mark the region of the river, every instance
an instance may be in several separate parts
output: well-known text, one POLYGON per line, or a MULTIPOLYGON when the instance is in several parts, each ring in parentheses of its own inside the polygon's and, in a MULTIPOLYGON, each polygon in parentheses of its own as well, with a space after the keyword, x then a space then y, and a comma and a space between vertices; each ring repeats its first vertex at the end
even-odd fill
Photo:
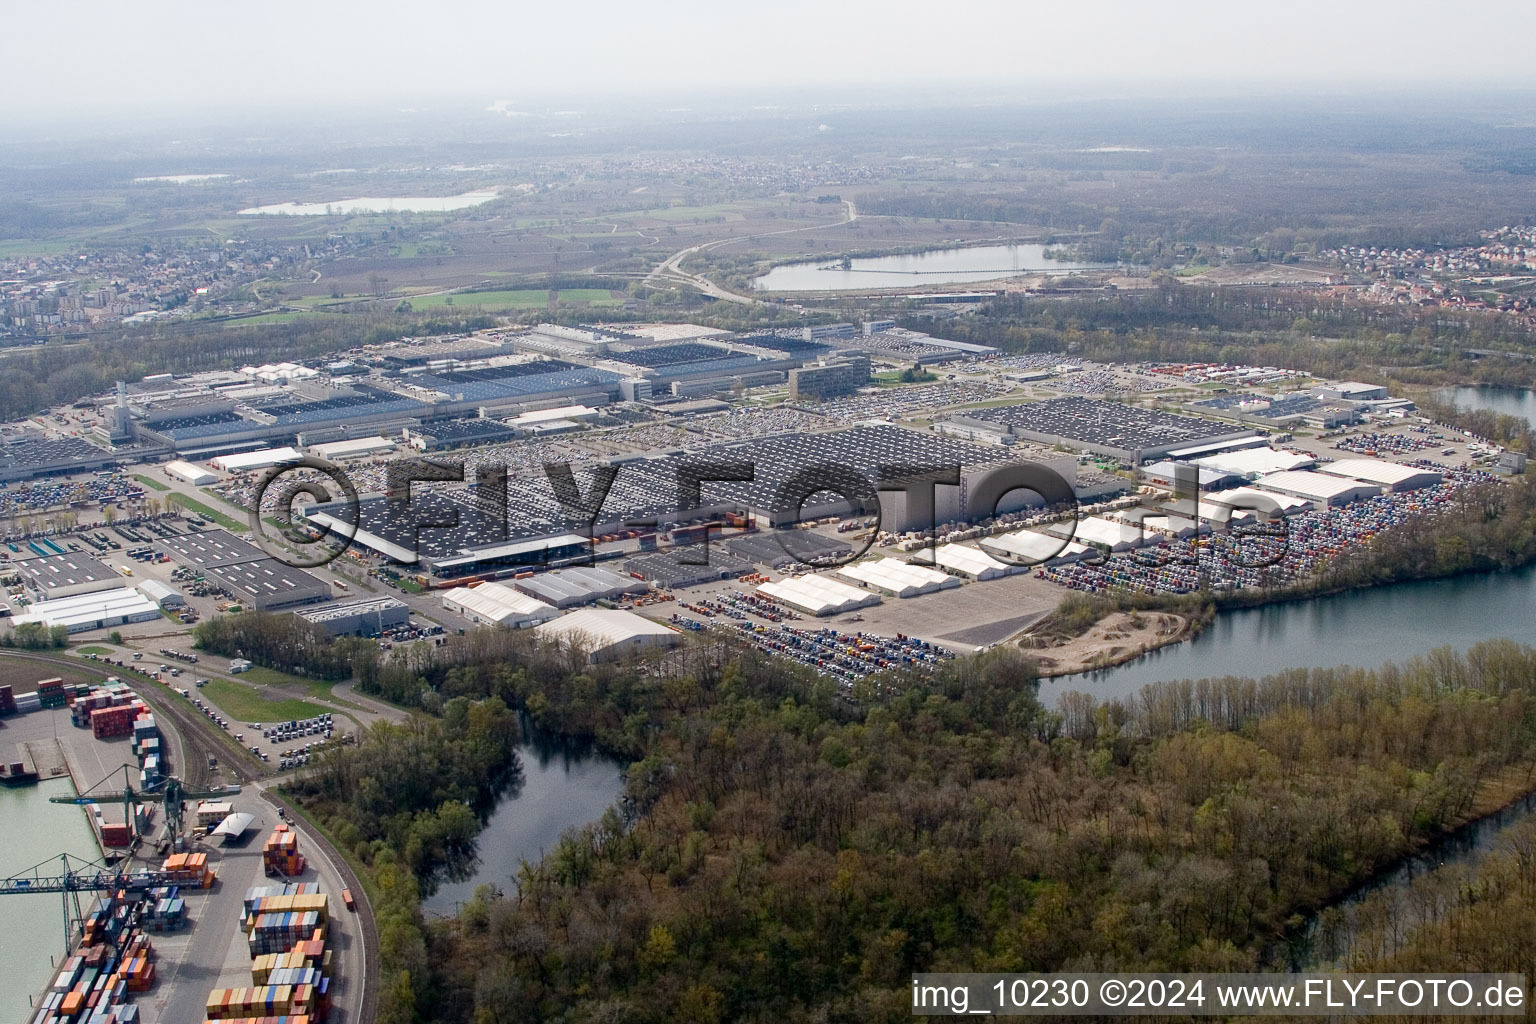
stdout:
MULTIPOLYGON (((54 779, 30 787, 0 788, 0 876, 9 877, 66 852, 91 862, 102 857, 85 814, 79 806, 48 803, 51 796, 67 796, 74 792, 68 779, 54 779)), ((0 1020, 21 1021, 28 1019, 31 1000, 51 981, 52 963, 65 952, 61 897, 57 895, 0 896, 0 1020)), ((81 909, 88 909, 94 894, 81 894, 81 909)))
POLYGON ((423 909, 430 914, 453 915, 458 905, 470 899, 478 885, 489 883, 509 892, 523 860, 536 862, 555 845, 566 830, 596 821, 623 793, 623 763, 596 750, 592 745, 568 740, 532 729, 524 722, 524 738, 518 749, 522 767, 521 777, 504 790, 477 840, 478 857, 470 875, 441 882, 432 894, 422 901, 423 909))
POLYGON ((1046 258, 1046 247, 1037 243, 953 248, 899 255, 852 259, 846 270, 833 257, 775 267, 752 283, 756 291, 825 291, 917 287, 993 280, 1028 273, 1062 273, 1114 269, 1115 264, 1087 263, 1046 258))

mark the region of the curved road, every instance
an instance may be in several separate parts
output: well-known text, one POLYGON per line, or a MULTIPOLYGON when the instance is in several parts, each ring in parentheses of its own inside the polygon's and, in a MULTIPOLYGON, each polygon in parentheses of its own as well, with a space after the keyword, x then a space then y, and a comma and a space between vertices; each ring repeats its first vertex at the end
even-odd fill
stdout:
POLYGON ((816 225, 778 230, 737 237, 730 237, 699 244, 679 251, 661 263, 644 279, 648 282, 660 282, 689 285, 714 298, 748 305, 761 303, 762 299, 733 292, 720 287, 702 275, 689 273, 680 266, 689 256, 723 245, 766 237, 795 233, 850 224, 858 218, 857 208, 852 200, 844 200, 846 219, 833 225, 816 225))

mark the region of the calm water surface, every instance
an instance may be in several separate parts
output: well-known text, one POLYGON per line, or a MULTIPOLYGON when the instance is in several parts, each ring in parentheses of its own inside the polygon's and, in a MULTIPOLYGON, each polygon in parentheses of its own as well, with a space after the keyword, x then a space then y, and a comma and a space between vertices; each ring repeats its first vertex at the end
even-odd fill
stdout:
POLYGON ((968 247, 928 251, 922 253, 853 259, 849 270, 842 269, 835 258, 776 267, 752 283, 755 291, 820 291, 927 286, 992 280, 1018 274, 1040 272, 1063 273, 1114 268, 1114 264, 1085 263, 1045 258, 1045 245, 1022 244, 968 247))

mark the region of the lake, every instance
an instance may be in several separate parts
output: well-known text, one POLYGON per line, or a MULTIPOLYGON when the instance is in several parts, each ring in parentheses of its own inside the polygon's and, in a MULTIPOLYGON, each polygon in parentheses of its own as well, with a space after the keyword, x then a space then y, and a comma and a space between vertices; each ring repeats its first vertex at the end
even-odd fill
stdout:
POLYGON ((1116 265, 1047 259, 1042 244, 1020 244, 951 248, 912 254, 852 259, 850 269, 843 270, 837 257, 778 266, 753 282, 754 291, 832 291, 850 289, 905 288, 984 281, 1030 273, 1062 273, 1114 269, 1116 265))
MULTIPOLYGON (((9 877, 65 852, 86 860, 99 861, 101 853, 82 807, 48 803, 49 797, 72 795, 74 791, 67 777, 45 781, 30 787, 0 789, 0 876, 9 877)), ((56 894, 0 896, 0 1019, 19 1022, 29 1019, 30 997, 36 997, 51 979, 53 961, 65 953, 61 898, 56 894)), ((96 896, 81 893, 81 908, 88 909, 96 896)))
POLYGON ((1529 389, 1488 386, 1473 386, 1443 389, 1438 393, 1442 399, 1448 399, 1459 407, 1469 409, 1483 409, 1497 413, 1523 417, 1536 424, 1536 393, 1529 389))
POLYGON ((498 192, 491 190, 471 192, 449 197, 405 197, 383 198, 370 197, 343 199, 320 203, 279 203, 238 210, 241 216, 266 215, 322 216, 380 212, 445 212, 468 208, 489 202, 497 198, 498 192))
POLYGON ((592 745, 570 741, 528 728, 524 724, 524 740, 519 747, 523 775, 502 794, 477 840, 478 862, 469 878, 442 882, 421 904, 427 913, 452 916, 460 904, 470 899, 479 885, 489 883, 508 893, 515 888, 515 878, 524 859, 535 863, 556 844, 566 830, 596 821, 623 795, 623 763, 597 751, 592 745))

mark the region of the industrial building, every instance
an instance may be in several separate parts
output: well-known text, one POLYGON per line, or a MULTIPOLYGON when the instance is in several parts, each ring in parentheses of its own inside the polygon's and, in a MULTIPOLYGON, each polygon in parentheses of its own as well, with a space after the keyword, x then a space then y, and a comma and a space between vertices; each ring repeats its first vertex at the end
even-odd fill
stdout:
POLYGON ((1384 400, 1389 397, 1388 389, 1384 386, 1358 382, 1346 381, 1322 385, 1313 389, 1313 394, 1320 399, 1327 400, 1359 402, 1384 400))
POLYGON ((337 461, 383 454, 396 450, 396 442, 386 437, 375 435, 367 437, 346 439, 312 445, 310 450, 318 457, 333 461, 337 461))
POLYGON ((788 374, 790 400, 820 400, 850 394, 869 383, 871 367, 868 355, 840 355, 830 357, 818 364, 790 370, 788 374))
POLYGON ((962 411, 951 416, 952 422, 980 430, 1112 456, 1135 466, 1170 454, 1172 450, 1256 436, 1254 429, 1238 428, 1208 420, 1157 411, 1120 403, 1077 397, 1067 397, 1035 403, 962 411))
POLYGON ((1256 482, 1260 490, 1297 497, 1309 501, 1318 509, 1333 507, 1382 494, 1384 489, 1381 485, 1309 471, 1287 471, 1264 476, 1256 482))
POLYGON ((303 456, 297 449, 290 447, 283 447, 218 456, 212 459, 210 463, 225 472, 233 473, 262 470, 299 461, 303 456))
POLYGON ((117 454, 75 437, 52 438, 33 430, 0 438, 0 484, 44 476, 100 470, 115 465, 119 458, 117 454))
POLYGON ((841 567, 837 571, 837 575, 898 598, 909 598, 963 585, 961 580, 939 570, 909 563, 893 558, 888 557, 877 560, 863 561, 841 567))
POLYGON ((1254 447, 1205 456, 1194 460, 1201 467, 1251 481, 1267 474, 1285 471, 1307 469, 1316 465, 1315 459, 1308 455, 1265 447, 1254 447))
POLYGON ((223 529, 211 529, 195 533, 181 534, 163 538, 161 542, 165 550, 180 563, 194 569, 203 569, 210 566, 254 561, 268 556, 263 550, 223 529))
POLYGON ((135 588, 147 598, 155 602, 157 606, 163 609, 169 609, 182 608, 186 606, 185 597, 179 591, 165 583, 158 580, 148 579, 139 583, 135 588))
POLYGON ((1318 473, 1350 478, 1381 486, 1391 493, 1408 491, 1438 484, 1443 480, 1443 474, 1437 471, 1377 459, 1363 458, 1352 458, 1318 466, 1318 473))
POLYGON ((1032 530, 1021 530, 1009 534, 984 538, 979 543, 983 549, 994 552, 1010 564, 1026 567, 1043 566, 1048 567, 1076 561, 1092 553, 1092 549, 1076 540, 1068 541, 1061 537, 1051 536, 1032 530))
POLYGON ((1067 539, 1114 552, 1128 551, 1145 545, 1150 540, 1140 527, 1114 521, 1097 516, 1091 516, 1078 521, 1057 523, 1047 528, 1045 532, 1054 537, 1067 539))
POLYGON ((264 557, 253 561, 208 566, 203 569, 206 581, 222 588, 234 598, 258 611, 278 611, 331 600, 332 594, 329 586, 315 576, 270 558, 264 557))
MULTIPOLYGON (((989 580, 1024 571, 1026 567, 997 560, 980 549, 956 543, 950 543, 940 546, 932 552, 931 560, 937 567, 976 581, 989 580)), ((927 551, 917 556, 927 562, 927 551)))
POLYGON ((600 600, 612 600, 627 594, 646 593, 650 588, 648 583, 601 568, 580 567, 548 572, 513 580, 513 586, 523 593, 558 609, 590 604, 600 600))
POLYGON ((1242 487, 1201 496, 1200 504, 1201 515, 1214 521, 1232 523, 1247 521, 1255 518, 1243 513, 1250 512, 1269 514, 1290 515, 1312 510, 1316 507, 1310 499, 1276 491, 1262 490, 1252 487, 1242 487), (1222 508, 1233 510, 1224 516, 1215 511, 1222 508))
POLYGON ((528 628, 551 620, 559 616, 559 611, 551 605, 522 593, 504 584, 488 582, 476 586, 450 589, 443 594, 443 604, 446 610, 456 613, 477 624, 505 626, 509 628, 528 628))
POLYGON ((217 482, 218 478, 215 473, 184 460, 174 460, 166 463, 165 468, 167 474, 194 486, 206 486, 217 482))
MULTIPOLYGON (((408 505, 392 504, 384 496, 363 496, 354 542, 401 562, 420 565, 441 578, 476 575, 494 568, 557 565, 590 556, 592 536, 618 533, 648 521, 659 532, 682 530, 681 544, 727 515, 750 515, 769 526, 789 525, 824 516, 880 511, 882 529, 897 531, 931 528, 932 524, 982 518, 1039 504, 1040 498, 1023 489, 1008 488, 995 507, 970 507, 971 500, 989 491, 997 498, 999 471, 1024 461, 1004 449, 889 425, 875 425, 822 433, 790 433, 708 445, 683 453, 624 459, 595 523, 563 509, 547 477, 543 474, 507 480, 505 508, 485 499, 473 488, 413 493, 408 505), (750 468, 751 480, 703 480, 697 507, 680 508, 679 476, 691 467, 703 469, 724 464, 750 468), (881 488, 881 467, 904 467, 918 471, 938 467, 959 468, 958 484, 914 485, 910 493, 895 487, 881 488), (450 527, 418 528, 418 523, 458 523, 450 527)), ((354 534, 345 501, 311 507, 305 514, 315 524, 354 534)), ((1069 485, 1076 478, 1076 461, 1064 456, 1044 463, 1069 485)))
POLYGON ((761 584, 755 591, 791 609, 818 617, 842 613, 882 603, 880 594, 853 587, 824 576, 807 574, 761 584))
POLYGON ((681 634, 667 626, 626 610, 593 608, 575 611, 535 627, 535 631, 541 638, 586 651, 590 662, 607 661, 644 650, 675 647, 682 642, 681 634))
POLYGON ((362 597, 336 602, 321 608, 303 610, 293 613, 298 617, 325 630, 331 636, 348 635, 377 636, 387 630, 407 625, 409 621, 409 606, 394 597, 380 596, 376 597, 362 597))
POLYGON ((80 552, 63 553, 19 557, 11 563, 27 586, 47 599, 61 598, 116 588, 122 586, 122 574, 95 558, 80 552))
POLYGON ((70 634, 97 629, 102 629, 160 618, 160 606, 140 593, 125 586, 114 589, 82 594, 34 603, 25 613, 9 620, 12 628, 33 622, 48 627, 64 626, 70 634))

